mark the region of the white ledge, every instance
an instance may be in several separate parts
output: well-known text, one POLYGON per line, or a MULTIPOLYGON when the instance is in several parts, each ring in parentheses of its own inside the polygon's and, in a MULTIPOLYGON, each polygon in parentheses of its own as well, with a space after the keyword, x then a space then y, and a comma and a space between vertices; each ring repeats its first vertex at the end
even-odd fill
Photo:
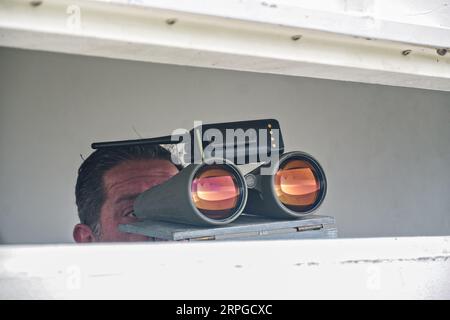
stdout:
MULTIPOLYGON (((372 4, 369 8, 357 5, 357 1, 347 0, 346 10, 322 11, 312 6, 304 6, 313 1, 300 1, 303 6, 297 5, 295 1, 217 0, 204 1, 198 0, 148 0, 144 1, 96 0, 45 0, 41 1, 5 0, 0 3, 0 46, 161 63, 310 77, 450 91, 450 53, 441 56, 450 45, 450 29, 441 23, 414 24, 412 18, 396 21, 373 12, 373 6, 383 2, 374 0, 362 2, 372 4)), ((328 0, 329 4, 342 2, 328 0)))
POLYGON ((392 238, 234 242, 173 243, 151 244, 8 246, 0 247, 0 299, 54 298, 71 299, 85 298, 188 299, 299 299, 327 298, 386 299, 402 298, 413 299, 435 298, 450 299, 450 237, 413 237, 409 238, 392 238))

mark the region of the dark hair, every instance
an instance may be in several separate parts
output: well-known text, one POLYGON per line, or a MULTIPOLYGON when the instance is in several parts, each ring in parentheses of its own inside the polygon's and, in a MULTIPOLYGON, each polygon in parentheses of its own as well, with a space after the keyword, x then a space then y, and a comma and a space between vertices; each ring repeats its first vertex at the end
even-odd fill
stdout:
POLYGON ((131 146, 98 149, 86 158, 78 170, 78 176, 75 189, 76 203, 80 222, 91 227, 96 237, 100 236, 100 211, 105 199, 104 182, 103 177, 106 172, 116 166, 126 161, 130 160, 159 159, 171 161, 171 152, 158 145, 137 145, 131 146))

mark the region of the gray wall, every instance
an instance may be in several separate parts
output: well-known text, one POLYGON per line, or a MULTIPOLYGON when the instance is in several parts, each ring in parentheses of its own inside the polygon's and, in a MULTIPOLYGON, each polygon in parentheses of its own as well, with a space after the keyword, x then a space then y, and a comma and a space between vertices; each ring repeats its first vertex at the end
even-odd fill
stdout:
POLYGON ((304 150, 315 156, 323 165, 329 179, 329 193, 318 213, 336 216, 341 237, 401 236, 406 235, 450 235, 450 94, 423 90, 229 71, 162 65, 0 48, 0 243, 32 243, 71 242, 72 227, 77 221, 74 193, 76 171, 81 162, 80 155, 88 156, 90 142, 102 140, 136 138, 133 127, 142 135, 148 137, 166 134, 174 128, 190 128, 196 119, 206 122, 271 117, 278 118, 282 125, 286 144, 290 150, 304 150))

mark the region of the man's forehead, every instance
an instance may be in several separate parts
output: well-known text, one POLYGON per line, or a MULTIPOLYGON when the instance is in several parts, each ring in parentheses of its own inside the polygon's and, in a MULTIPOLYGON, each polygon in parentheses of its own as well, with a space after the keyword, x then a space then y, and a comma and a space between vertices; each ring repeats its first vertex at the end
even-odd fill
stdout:
POLYGON ((111 193, 118 193, 120 194, 124 192, 131 193, 137 193, 141 192, 145 189, 162 182, 166 180, 178 172, 178 170, 169 160, 150 159, 148 160, 130 160, 120 164, 106 172, 104 176, 104 185, 108 196, 111 193))

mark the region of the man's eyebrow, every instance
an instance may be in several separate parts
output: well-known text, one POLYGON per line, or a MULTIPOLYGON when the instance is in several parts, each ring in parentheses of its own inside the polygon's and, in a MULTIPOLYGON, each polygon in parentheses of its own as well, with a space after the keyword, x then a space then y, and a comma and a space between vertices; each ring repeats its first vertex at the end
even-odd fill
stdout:
POLYGON ((126 194, 119 197, 115 202, 115 203, 119 203, 125 201, 129 201, 134 200, 141 194, 139 193, 134 193, 132 194, 126 194))

